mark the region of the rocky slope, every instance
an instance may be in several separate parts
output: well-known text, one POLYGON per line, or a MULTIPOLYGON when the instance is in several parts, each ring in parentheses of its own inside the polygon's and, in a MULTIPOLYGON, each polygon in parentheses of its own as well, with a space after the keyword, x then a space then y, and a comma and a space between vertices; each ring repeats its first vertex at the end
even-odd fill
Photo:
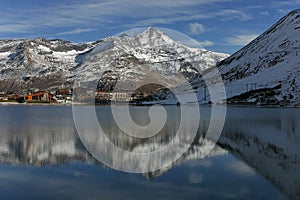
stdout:
POLYGON ((58 40, 47 40, 40 38, 39 39, 29 40, 4 40, 0 41, 0 91, 6 92, 18 92, 23 93, 29 89, 34 90, 51 90, 51 88, 60 86, 65 80, 65 76, 69 74, 72 69, 78 64, 75 59, 77 55, 90 49, 96 45, 96 43, 80 44, 74 44, 66 41, 58 40))

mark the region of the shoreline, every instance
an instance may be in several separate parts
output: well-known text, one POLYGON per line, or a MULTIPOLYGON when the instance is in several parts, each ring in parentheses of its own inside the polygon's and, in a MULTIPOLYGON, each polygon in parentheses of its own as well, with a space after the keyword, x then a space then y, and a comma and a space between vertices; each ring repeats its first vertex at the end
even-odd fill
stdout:
POLYGON ((11 105, 26 106, 31 106, 35 105, 40 106, 72 106, 72 103, 26 103, 10 102, 0 102, 0 106, 11 105))
MULTIPOLYGON (((95 104, 75 103, 28 103, 8 102, 0 102, 0 106, 11 106, 9 105, 18 106, 64 106, 97 106, 95 107, 101 106, 120 105, 120 106, 124 105, 135 106, 145 106, 145 107, 154 105, 169 106, 179 106, 176 104, 143 104, 139 105, 135 104, 95 104)), ((300 108, 300 105, 289 105, 285 106, 275 105, 258 105, 260 106, 254 105, 234 104, 226 104, 226 108, 227 107, 231 107, 248 108, 300 108)), ((211 105, 205 104, 199 104, 200 107, 211 107, 211 105)), ((216 104, 223 107, 225 104, 216 104)), ((191 105, 189 104, 181 104, 184 105, 191 105)))

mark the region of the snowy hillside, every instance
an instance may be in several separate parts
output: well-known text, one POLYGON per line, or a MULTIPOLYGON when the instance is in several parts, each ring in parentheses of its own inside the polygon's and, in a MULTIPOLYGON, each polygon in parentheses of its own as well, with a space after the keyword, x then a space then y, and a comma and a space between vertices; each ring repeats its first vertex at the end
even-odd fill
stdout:
POLYGON ((218 63, 218 67, 221 73, 225 83, 227 97, 229 103, 251 103, 258 104, 291 105, 295 105, 300 103, 300 78, 299 80, 300 72, 300 10, 295 10, 284 17, 264 33, 232 56, 218 63))
POLYGON ((4 40, 0 41, 0 91, 9 92, 23 92, 29 89, 51 89, 52 86, 56 87, 62 84, 65 78, 70 72, 78 63, 76 63, 76 56, 94 47, 96 43, 80 44, 75 44, 61 40, 47 40, 40 38, 39 39, 29 40, 4 40))

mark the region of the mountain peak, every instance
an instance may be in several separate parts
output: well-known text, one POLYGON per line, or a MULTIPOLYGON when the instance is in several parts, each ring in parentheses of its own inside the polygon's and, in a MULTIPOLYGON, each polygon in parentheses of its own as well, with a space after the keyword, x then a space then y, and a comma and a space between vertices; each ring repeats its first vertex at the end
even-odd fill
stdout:
POLYGON ((150 27, 146 29, 141 33, 136 36, 142 36, 151 38, 149 37, 163 37, 161 36, 170 37, 168 36, 161 30, 155 27, 150 27))
POLYGON ((177 43, 161 30, 157 28, 153 27, 149 27, 141 33, 136 36, 135 39, 139 41, 139 43, 143 45, 144 46, 149 46, 156 47, 168 45, 169 46, 175 46, 176 44, 177 43))
POLYGON ((159 28, 155 27, 151 27, 153 26, 147 28, 147 30, 146 28, 144 32, 150 32, 155 33, 164 34, 163 31, 162 32, 159 28))

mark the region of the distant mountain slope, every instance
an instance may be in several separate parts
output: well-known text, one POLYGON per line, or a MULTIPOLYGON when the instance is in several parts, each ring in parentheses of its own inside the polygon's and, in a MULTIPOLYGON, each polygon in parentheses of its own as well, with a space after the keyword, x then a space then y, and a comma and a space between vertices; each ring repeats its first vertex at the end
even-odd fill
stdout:
POLYGON ((57 87, 64 83, 65 78, 78 63, 76 61, 76 56, 94 47, 96 43, 80 44, 75 44, 61 40, 47 40, 40 38, 36 39, 30 40, 0 40, 0 91, 9 92, 23 92, 29 89, 40 89, 47 90, 52 88, 50 87, 57 87))
POLYGON ((0 40, 0 91, 9 92, 25 92, 29 89, 34 90, 54 90, 59 87, 72 87, 73 81, 87 81, 100 79, 103 75, 109 78, 114 79, 122 78, 122 80, 129 80, 133 82, 142 78, 145 74, 154 80, 159 79, 163 82, 166 82, 165 78, 171 80, 176 84, 176 79, 172 75, 177 71, 182 72, 185 77, 189 79, 195 76, 202 70, 209 68, 229 55, 225 54, 212 52, 202 49, 190 48, 172 40, 170 37, 158 29, 152 27, 139 34, 132 37, 125 35, 118 37, 109 37, 97 42, 82 44, 75 44, 61 40, 47 40, 43 39, 25 40, 0 40), (148 64, 151 67, 139 66, 143 64, 148 64), (163 79, 156 77, 158 73, 163 79))

